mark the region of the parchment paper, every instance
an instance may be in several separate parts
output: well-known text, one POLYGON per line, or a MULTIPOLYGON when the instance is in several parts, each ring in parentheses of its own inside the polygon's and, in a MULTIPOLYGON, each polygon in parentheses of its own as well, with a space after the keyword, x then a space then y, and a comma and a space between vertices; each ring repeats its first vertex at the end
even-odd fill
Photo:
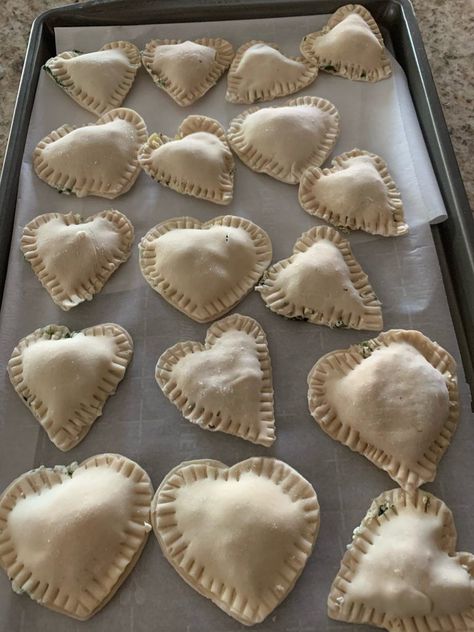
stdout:
MULTIPOLYGON (((273 455, 296 467, 316 487, 322 511, 320 535, 306 569, 289 597, 258 630, 278 632, 333 632, 350 628, 326 618, 326 598, 347 543, 375 495, 396 486, 391 479, 361 456, 328 438, 310 417, 306 403, 306 375, 319 356, 373 336, 370 332, 341 331, 286 320, 268 311, 255 291, 234 310, 257 318, 268 335, 274 373, 277 441, 269 450, 221 433, 205 432, 184 420, 155 384, 154 369, 159 354, 179 340, 204 340, 206 329, 172 308, 146 285, 139 271, 136 245, 130 261, 123 265, 94 300, 65 314, 52 303, 17 247, 23 226, 41 211, 72 211, 87 215, 115 206, 134 222, 137 242, 153 225, 167 218, 188 214, 204 221, 227 212, 247 217, 267 230, 274 244, 274 261, 289 255, 298 236, 317 222, 298 207, 297 188, 254 173, 236 159, 235 201, 226 208, 183 196, 156 184, 142 172, 131 192, 111 202, 97 198, 78 199, 60 195, 38 179, 31 169, 31 153, 38 141, 58 125, 91 123, 95 118, 72 101, 45 74, 41 74, 24 157, 9 270, 1 316, 0 343, 1 382, 0 403, 0 489, 31 467, 80 461, 94 454, 110 451, 135 459, 148 471, 156 488, 167 471, 183 460, 211 457, 231 465, 252 455, 273 455), (57 322, 77 330, 101 322, 116 322, 127 328, 135 342, 135 356, 116 395, 108 401, 102 417, 78 447, 65 454, 56 449, 13 390, 4 369, 16 341, 38 327, 57 322)), ((407 237, 386 239, 359 233, 349 236, 354 251, 384 306, 385 328, 417 328, 441 344, 460 360, 428 221, 444 218, 444 209, 401 69, 393 60, 394 78, 373 85, 349 81, 323 74, 303 94, 320 95, 333 101, 341 112, 341 135, 333 155, 357 146, 383 155, 401 190, 411 231, 407 237)), ((0 574, 0 632, 146 631, 175 632, 229 632, 244 628, 187 586, 164 559, 153 534, 135 570, 105 609, 87 623, 79 623, 40 607, 26 596, 15 596, 4 573, 0 574)), ((235 47, 252 37, 277 42, 287 54, 296 54, 301 36, 322 26, 325 16, 300 18, 178 25, 56 29, 57 49, 93 50, 114 39, 130 39, 140 46, 153 37, 225 36, 235 47)), ((474 441, 468 391, 459 366, 462 407, 460 426, 440 466, 435 484, 425 486, 439 496, 453 509, 459 535, 459 550, 474 550, 472 457, 474 441)), ((192 107, 182 109, 154 85, 142 69, 125 105, 140 111, 150 130, 174 134, 181 120, 190 113, 208 114, 226 124, 245 107, 224 102, 225 80, 192 107)))

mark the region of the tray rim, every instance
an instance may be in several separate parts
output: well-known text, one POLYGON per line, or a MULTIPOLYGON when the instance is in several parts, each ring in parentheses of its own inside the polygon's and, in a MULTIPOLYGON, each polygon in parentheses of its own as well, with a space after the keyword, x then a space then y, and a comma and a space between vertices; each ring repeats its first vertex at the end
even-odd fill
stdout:
MULTIPOLYGON (((378 19, 398 30, 396 38, 392 37, 395 55, 404 70, 427 148, 448 214, 447 221, 431 226, 449 305, 467 380, 474 392, 474 221, 414 11, 410 0, 365 0, 361 3, 375 14, 378 19)), ((16 201, 22 160, 37 83, 47 44, 54 40, 54 28, 60 26, 97 26, 109 24, 127 24, 202 21, 331 13, 348 2, 341 0, 217 0, 140 0, 131 4, 126 0, 91 0, 78 4, 71 4, 50 9, 40 14, 34 21, 31 28, 0 177, 0 292, 2 299, 7 270, 16 206, 16 201)))

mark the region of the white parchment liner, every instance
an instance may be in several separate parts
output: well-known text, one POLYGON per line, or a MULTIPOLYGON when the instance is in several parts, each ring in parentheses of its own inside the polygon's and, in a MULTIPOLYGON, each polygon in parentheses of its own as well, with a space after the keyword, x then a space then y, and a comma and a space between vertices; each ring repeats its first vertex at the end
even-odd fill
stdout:
MULTIPOLYGON (((138 269, 138 240, 154 225, 168 218, 189 215, 205 221, 222 213, 214 204, 180 195, 153 182, 143 172, 130 192, 114 201, 114 206, 129 217, 135 228, 136 241, 130 260, 117 271, 94 300, 64 314, 49 298, 18 250, 22 226, 43 211, 73 211, 87 216, 109 207, 106 200, 94 198, 79 199, 58 194, 35 176, 31 166, 31 151, 42 137, 63 123, 82 124, 94 121, 94 116, 81 109, 42 72, 40 79, 24 157, 7 283, 0 320, 0 363, 3 368, 16 342, 39 326, 54 322, 78 329, 103 322, 117 322, 132 334, 136 351, 123 382, 84 441, 65 456, 53 446, 12 388, 5 371, 0 374, 0 488, 22 472, 42 463, 49 465, 77 460, 105 451, 122 453, 145 467, 157 487, 166 473, 181 461, 210 457, 230 465, 254 455, 276 456, 296 468, 315 486, 321 505, 321 531, 314 551, 300 580, 286 601, 258 628, 259 632, 341 632, 348 627, 326 618, 326 596, 354 527, 358 525, 373 497, 394 485, 389 477, 360 456, 329 438, 314 423, 306 406, 306 375, 319 356, 368 338, 367 332, 332 330, 302 322, 290 322, 268 311, 255 291, 245 298, 236 310, 258 319, 267 334, 274 373, 277 441, 271 448, 254 446, 221 433, 209 433, 191 425, 163 395, 154 380, 155 363, 162 351, 181 340, 203 340, 207 326, 195 323, 165 302, 145 282, 138 269)), ((341 133, 333 156, 356 147, 377 153, 386 160, 403 196, 410 233, 405 237, 387 238, 358 233, 349 236, 354 253, 383 303, 385 328, 418 328, 460 360, 428 221, 442 218, 445 212, 402 71, 393 59, 393 78, 374 84, 353 82, 321 72, 313 85, 299 93, 325 97, 337 105, 341 116, 341 133)), ((157 542, 151 537, 139 564, 109 605, 86 625, 88 632, 142 632, 158 625, 161 632, 234 632, 242 627, 189 588, 162 557, 157 542)), ((297 55, 300 37, 323 26, 327 16, 175 25, 56 29, 57 49, 95 50, 110 40, 129 39, 141 48, 151 38, 225 37, 236 47, 252 38, 276 42, 287 55, 297 55)), ((319 222, 298 207, 297 188, 249 170, 237 158, 234 199, 225 212, 249 218, 270 233, 274 248, 274 261, 288 256, 298 235, 319 222)), ((472 456, 474 437, 467 390, 460 367, 461 420, 453 442, 441 462, 435 482, 426 487, 443 499, 454 512, 461 550, 474 550, 472 456)), ((225 103, 226 77, 191 107, 179 108, 166 93, 157 89, 143 68, 123 105, 138 110, 150 130, 174 134, 185 115, 205 113, 227 126, 231 119, 248 106, 225 103)), ((14 595, 3 572, 0 576, 0 632, 81 632, 82 625, 41 608, 27 597, 14 595)))

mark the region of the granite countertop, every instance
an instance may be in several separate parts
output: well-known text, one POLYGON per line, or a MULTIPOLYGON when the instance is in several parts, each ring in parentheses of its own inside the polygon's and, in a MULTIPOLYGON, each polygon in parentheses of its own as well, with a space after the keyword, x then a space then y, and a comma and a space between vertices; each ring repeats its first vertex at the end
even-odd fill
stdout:
MULTIPOLYGON (((413 0, 421 31, 463 179, 472 208, 474 208, 474 161, 472 161, 473 144, 474 56, 474 0, 413 0)), ((3 97, 0 102, 0 159, 2 162, 31 23, 36 16, 47 9, 66 4, 66 0, 5 0, 0 21, 0 92, 3 97)))

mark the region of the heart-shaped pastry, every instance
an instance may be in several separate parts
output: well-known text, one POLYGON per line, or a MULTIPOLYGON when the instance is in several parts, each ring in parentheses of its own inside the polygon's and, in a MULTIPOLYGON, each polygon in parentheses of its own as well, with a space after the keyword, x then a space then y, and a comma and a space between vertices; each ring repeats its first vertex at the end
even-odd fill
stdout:
POLYGON ((133 353, 133 342, 127 331, 117 324, 102 324, 73 333, 66 326, 52 325, 38 329, 19 341, 8 363, 8 373, 15 390, 47 433, 49 438, 60 450, 67 451, 76 446, 86 435, 94 422, 101 414, 108 397, 113 394, 124 375, 133 353))
POLYGON ((232 46, 228 41, 220 38, 211 39, 203 38, 194 41, 168 40, 154 40, 147 43, 142 54, 142 61, 144 66, 157 86, 161 88, 171 96, 178 105, 187 106, 198 100, 211 88, 215 85, 231 63, 234 53, 232 46))
POLYGON ((422 489, 410 494, 397 488, 384 493, 374 500, 360 526, 354 530, 353 540, 342 560, 340 570, 332 585, 328 600, 328 615, 335 620, 378 626, 391 631, 455 632, 472 629, 474 610, 474 554, 455 551, 457 536, 452 513, 442 501, 422 489))
POLYGON ((152 501, 151 516, 154 531, 166 558, 185 581, 198 592, 211 600, 226 613, 247 626, 262 622, 287 596, 293 588, 311 553, 319 530, 319 507, 316 494, 311 484, 295 470, 281 461, 270 458, 254 457, 230 467, 214 460, 200 460, 183 463, 171 471, 163 480, 152 501))
POLYGON ((231 202, 233 195, 234 160, 226 139, 225 131, 221 125, 213 119, 203 116, 192 115, 183 120, 175 138, 169 138, 161 134, 152 134, 140 150, 139 161, 143 170, 156 181, 180 193, 207 200, 219 204, 225 205, 231 202))
POLYGON ((244 44, 238 49, 230 67, 227 79, 227 85, 226 100, 233 103, 252 103, 271 100, 297 92, 310 84, 316 79, 318 72, 318 66, 303 57, 288 57, 282 54, 277 45, 258 40, 253 40, 244 44))
POLYGON ((301 53, 314 63, 318 64, 321 70, 349 79, 375 82, 390 77, 392 72, 390 63, 385 50, 383 38, 377 24, 368 10, 361 5, 348 4, 341 7, 333 14, 324 28, 320 31, 312 33, 304 37, 301 43, 301 53))
POLYGON ((332 167, 323 169, 311 167, 305 171, 301 179, 299 189, 299 202, 305 211, 336 226, 355 230, 360 229, 369 233, 386 236, 398 236, 408 233, 408 227, 404 220, 404 213, 400 194, 382 158, 370 152, 354 149, 335 158, 332 162, 332 167))
POLYGON ((291 256, 274 264, 267 270, 260 283, 256 288, 269 309, 287 318, 307 321, 314 324, 357 329, 379 330, 383 327, 381 305, 375 295, 366 275, 353 255, 349 243, 332 227, 318 226, 302 234, 296 242, 291 256))
POLYGON ((185 418, 205 429, 225 432, 265 446, 271 445, 275 441, 272 374, 270 357, 265 333, 257 321, 247 316, 233 314, 211 325, 208 330, 204 345, 193 341, 181 342, 166 350, 159 359, 156 368, 156 379, 163 392, 181 412, 185 418))
POLYGON ((70 466, 41 467, 25 473, 11 483, 0 497, 0 566, 6 571, 15 592, 24 592, 40 604, 50 609, 80 620, 88 619, 98 612, 113 596, 138 561, 151 529, 150 520, 150 505, 153 495, 152 484, 146 472, 136 463, 125 457, 113 454, 100 454, 70 466))
POLYGON ((304 96, 290 100, 284 106, 262 108, 254 107, 247 110, 232 120, 227 135, 229 144, 243 162, 254 171, 265 173, 281 181, 291 184, 297 184, 305 170, 311 166, 320 166, 327 158, 336 142, 339 131, 339 115, 334 105, 327 100, 317 97, 304 96))
POLYGON ((198 322, 206 322, 214 320, 231 310, 252 288, 258 281, 271 261, 272 247, 269 235, 258 226, 245 218, 228 215, 219 217, 204 223, 189 217, 171 219, 157 225, 144 236, 139 245, 140 252, 139 261, 143 276, 155 291, 176 308, 198 322))
POLYGON ((81 53, 77 51, 66 51, 48 60, 43 67, 56 83, 74 100, 85 109, 99 116, 114 108, 120 107, 131 88, 140 64, 140 53, 136 46, 127 41, 116 41, 107 44, 97 51, 88 53, 81 53))
POLYGON ((33 167, 39 178, 62 193, 84 197, 90 195, 112 199, 127 192, 133 185, 139 174, 138 151, 148 137, 144 121, 135 111, 125 108, 119 108, 107 112, 93 124, 75 128, 69 125, 65 125, 53 131, 38 143, 33 154, 33 167))
POLYGON ((115 270, 129 258, 134 236, 133 226, 127 218, 116 210, 106 210, 84 219, 78 214, 47 213, 37 217, 25 226, 21 240, 21 249, 25 257, 30 263, 36 275, 55 303, 65 312, 86 300, 90 300, 98 293, 115 270))
POLYGON ((354 345, 346 350, 334 351, 322 357, 311 370, 308 377, 308 401, 311 414, 326 433, 364 456, 391 476, 400 486, 409 491, 435 478, 437 465, 449 445, 457 424, 459 412, 456 363, 447 351, 417 331, 391 330, 372 340, 354 345))

